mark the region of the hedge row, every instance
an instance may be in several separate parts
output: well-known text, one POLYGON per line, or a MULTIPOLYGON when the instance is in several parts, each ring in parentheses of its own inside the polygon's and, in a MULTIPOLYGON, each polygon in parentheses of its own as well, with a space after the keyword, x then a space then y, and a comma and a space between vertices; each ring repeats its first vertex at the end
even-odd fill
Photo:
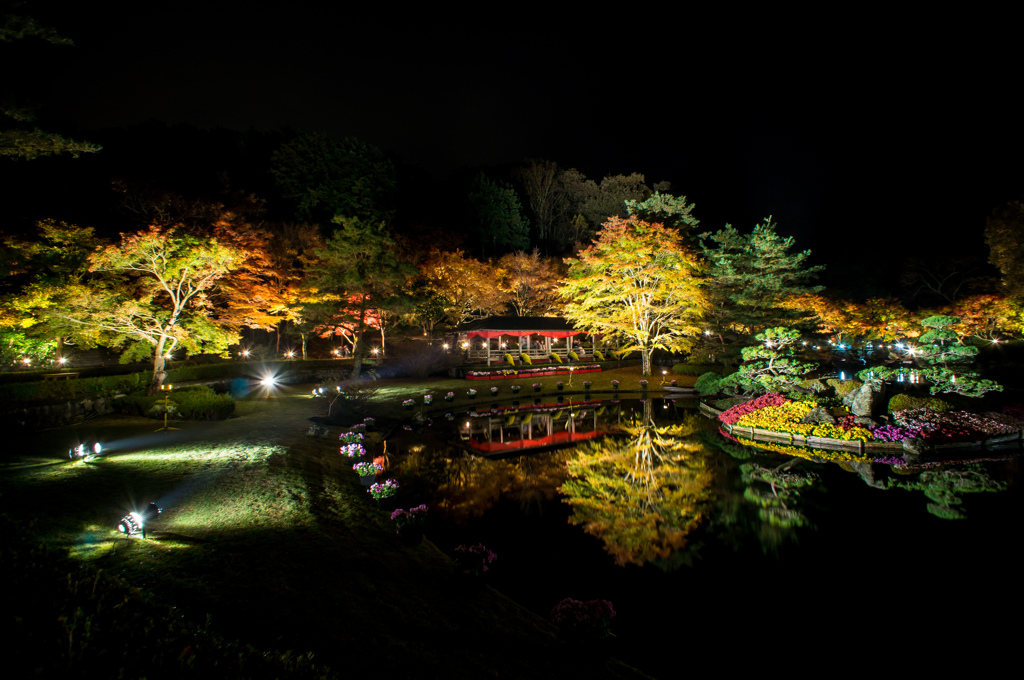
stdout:
MULTIPOLYGON (((0 385, 0 402, 30 402, 53 403, 117 394, 132 394, 144 390, 150 381, 152 371, 136 372, 111 375, 47 381, 42 380, 42 373, 35 374, 37 382, 13 382, 0 385)), ((305 361, 247 362, 226 361, 185 366, 178 366, 168 371, 167 382, 211 381, 258 375, 267 372, 279 372, 290 369, 296 370, 338 369, 349 366, 336 360, 313 360, 305 361)), ((105 370, 114 370, 113 366, 105 370)))

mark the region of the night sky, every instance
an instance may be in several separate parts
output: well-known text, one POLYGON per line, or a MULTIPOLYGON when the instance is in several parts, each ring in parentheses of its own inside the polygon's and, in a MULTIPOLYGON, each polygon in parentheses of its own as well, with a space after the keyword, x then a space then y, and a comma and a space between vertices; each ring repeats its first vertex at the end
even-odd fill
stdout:
MULTIPOLYGON (((187 168, 172 145, 149 150, 112 147, 110 128, 156 122, 267 132, 289 128, 362 138, 437 182, 468 168, 505 168, 525 158, 546 158, 599 180, 605 174, 642 172, 649 183, 670 180, 673 192, 694 200, 704 229, 719 229, 726 221, 746 230, 771 213, 782 232, 834 269, 859 260, 895 266, 909 254, 988 254, 981 235, 987 216, 998 204, 1022 198, 1024 136, 1014 98, 1021 62, 1001 17, 877 17, 743 16, 706 17, 680 9, 665 13, 622 7, 622 13, 558 20, 547 10, 508 9, 507 16, 449 14, 405 15, 396 8, 375 16, 345 8, 313 12, 290 7, 262 13, 243 6, 187 11, 134 4, 121 11, 54 10, 43 2, 21 9, 76 40, 75 48, 21 42, 1 53, 18 65, 9 87, 35 95, 44 129, 102 138, 108 158, 122 158, 121 175, 131 175, 132 164, 187 168)), ((66 187, 97 173, 94 160, 46 159, 19 165, 20 182, 51 171, 28 166, 67 165, 58 175, 66 187)))

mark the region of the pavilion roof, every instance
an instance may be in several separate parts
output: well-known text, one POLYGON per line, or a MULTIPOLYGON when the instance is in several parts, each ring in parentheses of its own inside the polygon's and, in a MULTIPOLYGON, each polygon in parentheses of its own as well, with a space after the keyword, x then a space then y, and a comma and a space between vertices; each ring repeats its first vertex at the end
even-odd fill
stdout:
POLYGON ((493 316, 460 325, 454 330, 459 333, 466 333, 471 337, 496 337, 500 335, 520 336, 534 334, 552 337, 566 337, 582 333, 578 331, 565 319, 561 317, 515 316, 493 316))

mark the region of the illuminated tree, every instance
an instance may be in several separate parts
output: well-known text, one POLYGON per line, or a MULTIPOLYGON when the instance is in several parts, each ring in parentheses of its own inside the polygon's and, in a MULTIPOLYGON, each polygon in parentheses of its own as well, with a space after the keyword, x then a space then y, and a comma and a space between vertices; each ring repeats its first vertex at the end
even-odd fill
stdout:
POLYGON ((685 350, 700 332, 699 321, 706 306, 698 262, 694 254, 684 246, 678 231, 634 219, 611 218, 605 225, 592 245, 574 258, 565 260, 569 267, 568 279, 559 292, 566 300, 564 315, 580 330, 626 341, 628 351, 638 350, 641 354, 643 375, 650 376, 652 351, 657 348, 673 351, 685 350))
POLYGON ((931 394, 946 393, 954 393, 972 397, 978 397, 989 391, 1002 391, 1002 387, 994 381, 980 378, 980 372, 973 368, 978 351, 977 347, 965 344, 955 330, 960 321, 957 317, 936 315, 922 320, 921 325, 930 329, 920 336, 921 345, 916 348, 916 358, 927 367, 923 372, 926 379, 932 383, 930 390, 931 394))
POLYGON ((190 351, 223 351, 237 340, 236 326, 216 316, 211 298, 230 273, 244 264, 246 255, 242 251, 211 238, 198 237, 175 228, 152 227, 147 231, 122 236, 120 242, 97 250, 89 258, 89 270, 93 276, 77 285, 70 286, 51 312, 53 316, 79 328, 78 333, 110 346, 124 349, 122 361, 151 357, 153 361, 153 376, 149 392, 156 392, 164 379, 164 357, 180 345, 190 351))
POLYGON ((498 275, 493 268, 472 258, 467 258, 462 251, 447 252, 433 249, 427 260, 421 265, 420 276, 427 293, 433 296, 435 304, 444 310, 445 320, 453 327, 467 321, 500 313, 506 306, 505 297, 497 285, 498 275))
POLYGON ((1007 296, 991 294, 980 294, 961 299, 949 308, 949 315, 957 317, 959 321, 953 329, 960 337, 971 337, 989 341, 998 340, 1001 333, 1010 332, 1020 333, 1023 329, 1020 306, 1007 296))
POLYGON ((692 214, 695 204, 688 203, 685 196, 677 197, 670 194, 656 191, 645 200, 625 199, 624 204, 629 215, 651 223, 661 223, 668 227, 678 230, 681 234, 688 235, 690 231, 699 225, 699 221, 692 214))
POLYGON ((496 265, 501 275, 499 288, 508 295, 509 305, 518 316, 544 316, 555 312, 561 306, 561 299, 557 293, 558 283, 564 274, 557 259, 542 258, 536 248, 530 255, 521 251, 501 257, 496 265))
POLYGON ((709 306, 707 326, 713 337, 717 337, 720 349, 725 349, 727 335, 736 334, 750 337, 769 327, 792 324, 806 318, 806 314, 785 304, 788 299, 820 291, 822 287, 807 285, 824 267, 806 265, 811 251, 790 253, 795 239, 778 236, 775 225, 768 217, 749 234, 741 234, 730 225, 715 233, 700 234, 702 254, 707 263, 709 306))
POLYGON ((747 390, 758 388, 763 392, 786 392, 800 382, 801 377, 817 367, 816 364, 799 360, 795 355, 794 347, 800 336, 798 331, 781 327, 774 327, 766 330, 755 337, 759 344, 743 348, 742 353, 744 363, 737 372, 723 379, 719 385, 738 385, 747 390))
POLYGON ((400 259, 395 241, 382 223, 369 223, 354 219, 336 218, 338 226, 323 248, 316 252, 316 261, 310 265, 309 288, 323 297, 318 305, 322 313, 325 305, 333 305, 333 314, 339 315, 334 327, 342 327, 347 323, 353 342, 354 362, 352 376, 358 378, 366 351, 363 334, 371 325, 375 309, 390 309, 389 300, 399 295, 415 270, 400 259))
POLYGON ((45 220, 37 224, 39 234, 36 240, 8 239, 4 240, 0 262, 2 268, 3 302, 0 306, 0 325, 20 329, 11 338, 24 332, 24 342, 30 346, 53 347, 58 359, 64 356, 64 347, 78 328, 53 315, 52 311, 60 307, 68 290, 88 276, 87 263, 89 254, 102 243, 91 227, 82 227, 52 220, 45 220))

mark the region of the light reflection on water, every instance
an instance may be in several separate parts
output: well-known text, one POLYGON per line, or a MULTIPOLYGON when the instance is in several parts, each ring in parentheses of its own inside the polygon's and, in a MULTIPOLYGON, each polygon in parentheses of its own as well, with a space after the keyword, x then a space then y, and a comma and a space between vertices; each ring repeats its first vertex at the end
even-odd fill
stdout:
MULTIPOLYGON (((652 630, 648 624, 673 609, 699 613, 702 620, 728 626, 757 599, 752 593, 786 582, 784 600, 808 603, 820 596, 814 585, 840 578, 889 584, 911 577, 915 588, 930 590, 952 577, 975 576, 979 565, 1005 562, 1012 551, 1006 536, 1019 532, 1021 495, 1014 484, 1020 460, 1015 451, 985 454, 987 459, 900 470, 889 465, 849 461, 819 462, 776 452, 761 452, 722 437, 714 424, 688 405, 657 399, 649 401, 598 402, 509 410, 457 418, 452 429, 442 423, 389 440, 391 474, 400 480, 402 505, 426 502, 432 509, 426 536, 449 554, 457 544, 482 542, 499 554, 492 583, 514 599, 544 615, 563 597, 612 599, 619 613, 617 655, 656 675, 671 668, 671 654, 651 651, 658 639, 670 650, 679 628, 652 630)), ((839 610, 864 605, 856 592, 826 588, 829 610, 815 614, 840 631, 845 624, 839 610)), ((798 626, 799 608, 782 608, 770 613, 782 625, 798 626)))

